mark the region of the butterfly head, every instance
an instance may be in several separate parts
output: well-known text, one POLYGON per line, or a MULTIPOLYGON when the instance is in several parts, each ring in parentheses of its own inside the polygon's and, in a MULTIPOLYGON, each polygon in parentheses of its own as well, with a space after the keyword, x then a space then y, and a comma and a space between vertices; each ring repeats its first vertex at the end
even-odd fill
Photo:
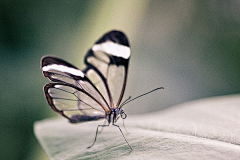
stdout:
POLYGON ((111 112, 106 116, 106 120, 107 119, 109 124, 111 123, 114 124, 121 116, 122 119, 126 119, 127 117, 127 115, 122 108, 111 108, 111 112))

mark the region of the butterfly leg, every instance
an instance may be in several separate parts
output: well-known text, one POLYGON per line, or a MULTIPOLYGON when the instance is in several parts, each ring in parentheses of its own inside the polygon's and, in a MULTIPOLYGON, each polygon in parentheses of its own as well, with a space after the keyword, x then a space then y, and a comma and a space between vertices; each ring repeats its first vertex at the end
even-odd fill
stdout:
POLYGON ((99 127, 104 127, 109 126, 109 124, 107 125, 98 125, 96 132, 94 141, 92 145, 86 148, 91 148, 95 143, 97 138, 98 130, 99 127))
POLYGON ((133 149, 132 148, 126 139, 121 129, 118 125, 112 124, 117 127, 118 127, 121 133, 124 138, 125 142, 127 143, 131 150, 132 152, 133 149))
MULTIPOLYGON (((98 133, 104 132, 103 131, 104 128, 102 126, 101 128, 98 133)), ((107 122, 107 120, 104 120, 103 126, 104 125, 105 126, 107 122)))
POLYGON ((124 119, 123 120, 123 126, 127 134, 128 133, 129 135, 129 133, 126 128, 125 126, 124 119))

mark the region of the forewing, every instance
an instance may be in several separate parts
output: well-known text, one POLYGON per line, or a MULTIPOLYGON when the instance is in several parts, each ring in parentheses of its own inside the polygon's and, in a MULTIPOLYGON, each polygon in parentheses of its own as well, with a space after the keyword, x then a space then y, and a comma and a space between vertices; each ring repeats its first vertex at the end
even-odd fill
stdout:
POLYGON ((105 98, 109 103, 112 108, 117 108, 119 105, 122 99, 126 85, 128 69, 130 54, 130 48, 128 40, 124 33, 117 31, 110 31, 101 37, 93 46, 88 52, 85 57, 85 61, 87 68, 83 71, 100 91, 105 98))
POLYGON ((93 97, 89 94, 83 90, 73 85, 64 83, 49 83, 44 86, 44 92, 48 103, 54 111, 67 118, 72 123, 82 122, 87 121, 96 120, 100 119, 105 118, 105 111, 99 102, 93 97))
MULTIPOLYGON (((42 58, 41 67, 42 67, 42 71, 44 76, 49 78, 51 81, 61 83, 65 83, 78 89, 92 96, 95 100, 101 104, 106 113, 110 113, 110 109, 108 104, 102 95, 90 80, 85 76, 84 72, 83 72, 76 67, 69 63, 61 59, 49 56, 47 56, 42 58)), ((85 101, 87 100, 83 99, 87 97, 83 96, 83 98, 81 92, 77 92, 80 94, 78 95, 80 99, 85 101)), ((94 103, 89 102, 93 107, 94 103)))

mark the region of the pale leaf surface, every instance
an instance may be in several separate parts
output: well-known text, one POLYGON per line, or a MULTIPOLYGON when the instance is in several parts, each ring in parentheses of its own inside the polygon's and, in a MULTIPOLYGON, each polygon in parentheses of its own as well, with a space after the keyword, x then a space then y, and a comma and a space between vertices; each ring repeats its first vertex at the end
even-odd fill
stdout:
MULTIPOLYGON (((97 141, 91 149, 86 148, 92 144, 95 134, 96 128, 98 124, 103 124, 103 121, 75 124, 75 125, 68 123, 66 119, 62 118, 44 120, 35 123, 34 128, 36 137, 51 160, 65 160, 88 159, 148 159, 196 159, 209 159, 214 160, 225 159, 236 160, 240 159, 240 95, 227 96, 217 97, 189 102, 166 109, 155 113, 135 116, 129 114, 125 122, 129 135, 125 132, 123 127, 121 127, 128 141, 133 148, 132 153, 125 142, 117 127, 112 126, 104 128, 103 132, 99 134, 97 141)), ((121 119, 118 123, 121 125, 121 119)))

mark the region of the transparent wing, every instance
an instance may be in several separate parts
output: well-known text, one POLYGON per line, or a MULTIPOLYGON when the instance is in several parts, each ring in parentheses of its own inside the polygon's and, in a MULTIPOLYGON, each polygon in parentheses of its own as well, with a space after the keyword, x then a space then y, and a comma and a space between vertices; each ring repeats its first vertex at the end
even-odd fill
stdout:
MULTIPOLYGON (((45 77, 48 77, 51 81, 61 83, 65 83, 71 86, 80 90, 78 97, 82 100, 86 101, 85 99, 86 97, 81 94, 83 91, 95 99, 105 111, 107 113, 111 112, 109 106, 107 102, 99 91, 83 72, 76 67, 69 63, 61 59, 49 56, 47 56, 42 58, 42 64, 41 62, 42 71, 45 77)), ((87 102, 92 106, 94 106, 94 102, 93 105, 91 100, 90 102, 87 102)), ((79 108, 81 104, 83 103, 79 103, 79 108)))
POLYGON ((110 31, 101 37, 86 54, 85 59, 86 68, 84 72, 87 76, 94 84, 99 90, 105 98, 109 103, 111 108, 117 108, 119 105, 122 99, 126 85, 128 69, 130 54, 130 49, 128 40, 124 33, 117 31, 110 31))
POLYGON ((48 103, 54 111, 67 118, 71 123, 75 123, 79 122, 96 120, 100 119, 105 118, 105 111, 99 102, 93 97, 82 89, 79 88, 73 85, 64 83, 49 83, 44 86, 44 92, 48 103))

